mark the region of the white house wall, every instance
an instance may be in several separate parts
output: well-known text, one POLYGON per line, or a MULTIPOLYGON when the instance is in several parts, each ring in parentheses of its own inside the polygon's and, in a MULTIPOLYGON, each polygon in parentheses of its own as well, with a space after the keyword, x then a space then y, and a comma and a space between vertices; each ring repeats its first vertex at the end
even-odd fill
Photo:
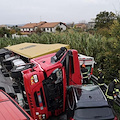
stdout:
POLYGON ((31 32, 35 30, 32 28, 22 28, 21 31, 24 32, 31 32))
POLYGON ((21 30, 22 33, 23 31, 23 29, 19 29, 21 30))
POLYGON ((62 27, 62 31, 66 30, 66 26, 63 24, 59 25, 61 24, 59 24, 53 28, 49 28, 45 28, 45 32, 52 32, 56 32, 56 28, 59 26, 61 29, 62 27), (50 30, 52 29, 52 31, 50 30))
POLYGON ((62 31, 66 30, 66 26, 63 24, 60 25, 59 23, 59 27, 62 28, 62 31))

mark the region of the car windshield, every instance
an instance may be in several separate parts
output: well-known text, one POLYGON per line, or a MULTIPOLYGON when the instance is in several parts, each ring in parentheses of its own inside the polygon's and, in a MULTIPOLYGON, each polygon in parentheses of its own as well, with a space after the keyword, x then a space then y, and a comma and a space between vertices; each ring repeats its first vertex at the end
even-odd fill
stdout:
POLYGON ((101 107, 99 108, 84 108, 80 109, 80 108, 75 110, 74 113, 74 119, 77 120, 89 120, 87 119, 92 120, 110 120, 114 119, 114 116, 112 112, 112 109, 108 107, 101 107))
POLYGON ((100 88, 96 85, 88 85, 87 86, 83 86, 80 88, 84 90, 91 91, 97 89, 98 89, 100 88))
POLYGON ((76 105, 74 112, 74 117, 72 117, 76 120, 89 120, 87 119, 92 120, 110 120, 114 118, 114 115, 111 108, 110 108, 106 99, 103 93, 99 87, 100 86, 94 85, 87 85, 83 86, 78 86, 74 87, 74 92, 75 90, 77 100, 76 105))
POLYGON ((100 89, 99 86, 95 85, 89 85, 85 86, 77 87, 76 86, 75 91, 77 99, 76 108, 83 107, 94 107, 98 106, 96 107, 108 106, 108 104, 106 98, 105 99, 104 95, 100 89))

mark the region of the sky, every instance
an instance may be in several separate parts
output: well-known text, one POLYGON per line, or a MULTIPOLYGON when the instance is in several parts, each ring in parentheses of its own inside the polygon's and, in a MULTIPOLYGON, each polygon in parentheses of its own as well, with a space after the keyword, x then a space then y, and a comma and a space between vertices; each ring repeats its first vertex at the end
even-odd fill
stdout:
POLYGON ((14 25, 30 23, 37 23, 41 21, 52 22, 56 22, 73 23, 71 22, 77 23, 84 22, 88 22, 97 17, 96 16, 96 15, 104 11, 110 12, 111 11, 115 13, 119 13, 120 11, 120 0, 0 0, 0 25, 5 24, 14 24, 14 25))

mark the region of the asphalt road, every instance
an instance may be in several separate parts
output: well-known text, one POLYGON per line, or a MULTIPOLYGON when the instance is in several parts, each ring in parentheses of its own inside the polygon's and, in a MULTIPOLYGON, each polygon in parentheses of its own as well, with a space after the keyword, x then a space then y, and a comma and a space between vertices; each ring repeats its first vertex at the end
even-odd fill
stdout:
POLYGON ((4 76, 1 71, 1 64, 0 67, 0 87, 4 87, 6 92, 9 93, 15 93, 13 88, 12 85, 12 79, 11 81, 10 77, 4 77, 4 76))

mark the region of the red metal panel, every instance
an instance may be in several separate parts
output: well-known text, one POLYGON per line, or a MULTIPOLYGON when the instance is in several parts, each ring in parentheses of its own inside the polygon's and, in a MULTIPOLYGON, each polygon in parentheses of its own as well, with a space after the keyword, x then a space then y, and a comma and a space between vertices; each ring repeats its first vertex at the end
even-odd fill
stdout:
POLYGON ((25 110, 18 105, 20 104, 18 104, 8 95, 4 92, 0 90, 0 120, 27 120, 27 116, 28 118, 29 116, 30 120, 34 120, 24 111, 25 110))

